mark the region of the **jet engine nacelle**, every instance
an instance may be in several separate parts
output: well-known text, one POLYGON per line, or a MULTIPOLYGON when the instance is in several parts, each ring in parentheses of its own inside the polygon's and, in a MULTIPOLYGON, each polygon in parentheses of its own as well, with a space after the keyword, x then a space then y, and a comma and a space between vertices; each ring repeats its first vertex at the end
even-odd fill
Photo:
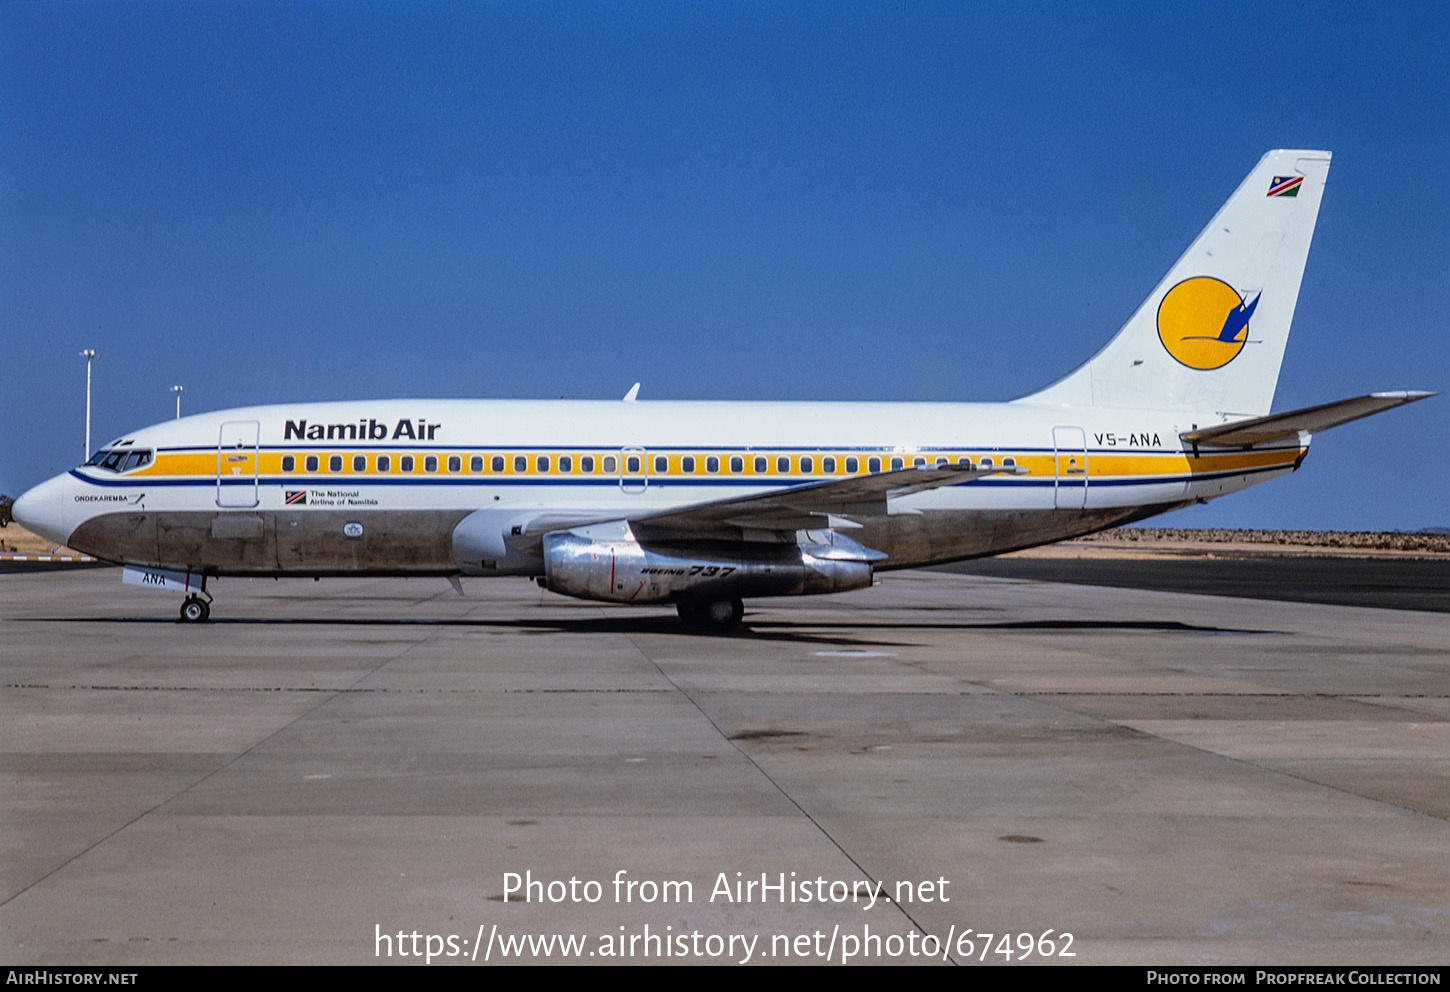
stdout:
POLYGON ((529 538, 523 534, 529 521, 538 516, 537 511, 498 510, 485 509, 475 511, 464 518, 454 528, 451 539, 453 559, 464 575, 539 575, 542 564, 536 554, 530 554, 529 538))
POLYGON ((782 543, 692 542, 666 546, 644 545, 630 538, 611 539, 558 531, 543 537, 545 586, 552 591, 585 599, 624 603, 677 602, 691 600, 729 600, 750 597, 834 593, 869 587, 873 580, 872 557, 884 557, 850 542, 853 548, 782 543))

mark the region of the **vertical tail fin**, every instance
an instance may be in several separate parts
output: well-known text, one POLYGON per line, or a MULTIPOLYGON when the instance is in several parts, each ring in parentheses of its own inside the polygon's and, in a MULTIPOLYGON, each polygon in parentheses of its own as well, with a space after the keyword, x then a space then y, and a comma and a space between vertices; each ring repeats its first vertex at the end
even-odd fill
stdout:
POLYGON ((1254 416, 1269 413, 1330 163, 1329 151, 1280 150, 1267 153, 1115 337, 1091 360, 1060 381, 1017 402, 1057 406, 1086 406, 1173 410, 1234 416, 1254 416))

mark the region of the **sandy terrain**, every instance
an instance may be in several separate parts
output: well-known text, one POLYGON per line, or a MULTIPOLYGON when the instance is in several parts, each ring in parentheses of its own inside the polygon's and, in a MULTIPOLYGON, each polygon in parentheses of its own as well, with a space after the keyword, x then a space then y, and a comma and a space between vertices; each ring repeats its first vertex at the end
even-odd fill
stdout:
POLYGON ((26 530, 16 523, 12 522, 0 529, 0 555, 49 555, 74 556, 79 553, 67 548, 59 548, 53 543, 26 530))
POLYGON ((1119 528, 1080 539, 1020 552, 1005 557, 1127 559, 1137 558, 1191 556, 1243 558, 1265 556, 1297 556, 1399 558, 1438 558, 1450 555, 1450 535, 1391 532, 1300 531, 1153 528, 1119 528))

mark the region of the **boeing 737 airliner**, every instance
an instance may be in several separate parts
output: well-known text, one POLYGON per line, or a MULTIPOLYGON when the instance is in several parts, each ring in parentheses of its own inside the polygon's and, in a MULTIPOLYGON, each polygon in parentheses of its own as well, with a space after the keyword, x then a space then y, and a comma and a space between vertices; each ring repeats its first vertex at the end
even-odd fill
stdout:
POLYGON ((209 618, 209 576, 360 575, 530 576, 557 593, 612 603, 672 603, 692 625, 728 626, 740 621, 744 598, 845 591, 870 586, 875 572, 1001 553, 1077 536, 1221 496, 1296 470, 1315 432, 1430 395, 1423 392, 1382 392, 1271 416, 1270 409, 1330 162, 1327 151, 1268 152, 1129 320, 1096 356, 1053 386, 1009 403, 635 402, 578 402, 401 400, 252 407, 198 415, 129 433, 102 447, 86 464, 33 488, 14 502, 13 516, 33 532, 126 567, 125 581, 185 592, 183 620, 209 618))

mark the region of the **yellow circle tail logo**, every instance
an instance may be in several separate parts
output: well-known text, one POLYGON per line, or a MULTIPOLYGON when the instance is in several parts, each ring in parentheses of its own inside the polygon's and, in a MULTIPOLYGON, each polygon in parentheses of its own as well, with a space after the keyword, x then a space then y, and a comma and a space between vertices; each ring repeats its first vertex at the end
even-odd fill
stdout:
POLYGON ((1249 303, 1228 284, 1216 278, 1200 276, 1183 280, 1167 292, 1158 309, 1157 324, 1160 340, 1170 355, 1185 366, 1204 371, 1221 368, 1236 358, 1248 340, 1249 321, 1259 301, 1260 293, 1249 303))

